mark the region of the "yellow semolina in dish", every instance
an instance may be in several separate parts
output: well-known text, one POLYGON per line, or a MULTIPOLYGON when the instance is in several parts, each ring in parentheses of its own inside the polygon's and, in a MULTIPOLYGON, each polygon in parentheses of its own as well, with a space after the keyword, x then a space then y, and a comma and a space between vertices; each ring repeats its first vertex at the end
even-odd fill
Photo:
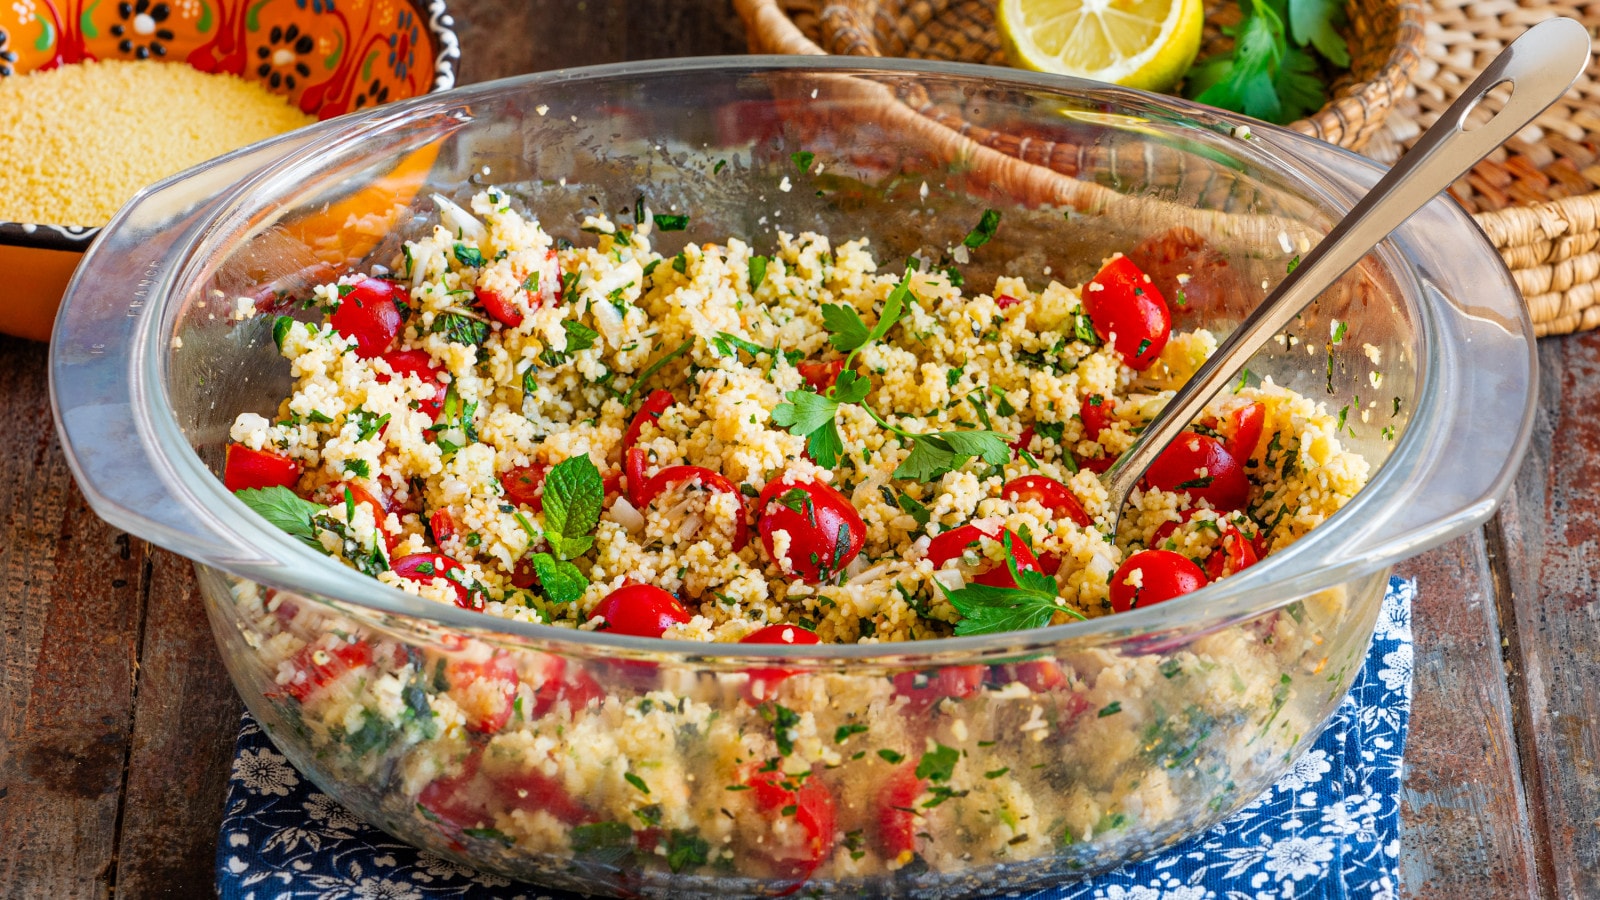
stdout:
POLYGON ((243 146, 313 123, 316 118, 299 111, 263 86, 229 74, 207 74, 183 64, 152 61, 105 61, 75 64, 0 80, 0 162, 0 221, 81 226, 102 226, 139 189, 190 167, 243 146))
MULTIPOLYGON (((1295 541, 1346 503, 1367 480, 1367 462, 1341 447, 1336 420, 1314 402, 1267 381, 1226 394, 1157 461, 1114 536, 1100 472, 1216 345, 1206 330, 1172 334, 1161 292, 1126 256, 1115 255, 1082 287, 1001 277, 989 292, 967 291, 948 268, 880 274, 867 241, 784 235, 769 257, 734 239, 663 257, 650 249, 651 230, 683 224, 666 215, 636 229, 589 218, 592 246, 564 247, 492 189, 463 209, 446 201, 433 235, 409 243, 392 271, 346 276, 309 297, 322 321, 277 320, 275 336, 298 382, 276 411, 240 414, 232 429, 225 474, 228 487, 318 548, 390 585, 433 600, 519 619, 693 641, 743 641, 772 625, 797 626, 802 643, 910 640, 1034 627, 1159 603, 1226 576, 1295 541)), ((989 213, 968 240, 981 245, 999 224, 989 213)))

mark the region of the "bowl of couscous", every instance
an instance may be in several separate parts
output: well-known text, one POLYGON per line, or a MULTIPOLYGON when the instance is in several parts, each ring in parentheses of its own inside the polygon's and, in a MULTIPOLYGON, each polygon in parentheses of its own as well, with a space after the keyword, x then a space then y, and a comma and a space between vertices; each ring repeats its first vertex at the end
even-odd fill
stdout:
POLYGON ((1365 658, 1390 565, 1489 516, 1527 443, 1534 379, 1530 322, 1500 261, 1458 208, 1431 205, 1324 296, 1161 456, 1117 525, 1098 477, 1191 371, 1380 173, 1342 150, 1180 102, 1053 78, 917 62, 742 58, 641 63, 520 77, 361 113, 257 146, 141 196, 110 224, 67 294, 52 346, 52 396, 67 455, 91 505, 111 522, 195 559, 204 602, 235 685, 278 748, 312 780, 362 818, 445 858, 540 884, 619 896, 767 896, 787 893, 940 896, 1039 885, 1112 866, 1194 834, 1251 800, 1316 737, 1365 658), (401 166, 421 174, 411 195, 372 189, 401 166), (948 127, 961 120, 1012 139, 989 147, 948 127), (328 208, 360 239, 327 241, 328 208))
POLYGON ((459 49, 443 0, 340 0, 181 2, 150 0, 114 4, 72 1, 62 4, 14 4, 0 9, 0 116, 8 125, 0 137, 0 264, 11 275, 5 302, 0 305, 0 332, 40 340, 47 339, 59 299, 82 254, 114 212, 140 188, 240 147, 337 115, 453 86, 459 49))

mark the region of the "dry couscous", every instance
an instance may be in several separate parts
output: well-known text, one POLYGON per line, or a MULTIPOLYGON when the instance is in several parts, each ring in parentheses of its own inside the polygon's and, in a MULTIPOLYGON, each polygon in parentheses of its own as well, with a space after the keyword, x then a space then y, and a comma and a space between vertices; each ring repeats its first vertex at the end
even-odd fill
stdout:
MULTIPOLYGON (((768 256, 735 239, 660 256, 649 238, 683 222, 661 214, 630 226, 590 217, 588 246, 564 245, 492 188, 463 208, 437 196, 441 221, 388 269, 344 277, 301 300, 325 314, 317 323, 280 316, 272 328, 296 385, 271 416, 243 412, 233 424, 223 480, 248 505, 310 545, 392 586, 431 600, 522 620, 695 642, 892 642, 1029 628, 1161 602, 1224 577, 1293 542, 1341 507, 1367 480, 1366 461, 1341 447, 1335 418, 1312 401, 1267 381, 1227 392, 1152 468, 1115 535, 1098 475, 1216 345, 1208 332, 1169 333, 1167 299, 1126 256, 1112 256, 1083 287, 1001 278, 988 293, 967 290, 957 268, 917 261, 882 275, 866 241, 784 235, 768 256)), ((476 853, 739 873, 772 880, 845 879, 1045 856, 1099 836, 1196 815, 1183 804, 1295 745, 1311 724, 1295 711, 1293 678, 1330 664, 1322 638, 1349 608, 1341 588, 1321 593, 1283 614, 1142 657, 1095 653, 875 677, 765 669, 735 676, 742 701, 730 708, 716 687, 631 664, 626 698, 555 655, 471 645, 434 658, 380 639, 329 631, 303 603, 241 581, 234 593, 275 679, 285 721, 362 782, 385 766, 385 809, 476 853), (1237 722, 1254 721, 1269 741, 1213 744, 1237 722)), ((1000 223, 987 213, 966 241, 978 249, 1000 223)))

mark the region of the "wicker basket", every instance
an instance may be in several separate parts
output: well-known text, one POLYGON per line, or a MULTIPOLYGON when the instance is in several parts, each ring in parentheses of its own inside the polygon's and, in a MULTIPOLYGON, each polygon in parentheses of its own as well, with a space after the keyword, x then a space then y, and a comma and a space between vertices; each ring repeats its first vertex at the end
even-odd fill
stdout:
MULTIPOLYGON (((900 56, 998 64, 1005 62, 994 20, 994 0, 734 0, 744 20, 752 53, 900 56)), ((1290 124, 1294 130, 1353 149, 1360 149, 1371 139, 1404 90, 1418 63, 1423 44, 1422 11, 1414 0, 1349 0, 1350 23, 1345 33, 1352 57, 1351 72, 1332 86, 1332 100, 1313 116, 1290 124)), ((1201 57, 1228 42, 1217 27, 1238 14, 1235 2, 1207 2, 1207 23, 1201 57)))
MULTIPOLYGON (((1600 326, 1600 173, 1600 68, 1592 58, 1587 74, 1569 94, 1452 188, 1450 193, 1469 210, 1502 255, 1525 296, 1538 334, 1564 334, 1600 326)), ((1558 14, 1578 19, 1593 31, 1600 26, 1600 3, 1467 2, 1463 0, 1427 0, 1426 57, 1409 90, 1364 152, 1380 161, 1392 162, 1459 94, 1502 47, 1532 25, 1558 14)), ((1492 95, 1482 106, 1497 109, 1492 95)))

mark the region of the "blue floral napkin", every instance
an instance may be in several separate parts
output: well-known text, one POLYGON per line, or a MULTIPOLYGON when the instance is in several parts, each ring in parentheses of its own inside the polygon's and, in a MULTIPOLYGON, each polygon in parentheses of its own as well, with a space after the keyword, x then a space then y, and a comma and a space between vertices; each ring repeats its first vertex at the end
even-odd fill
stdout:
MULTIPOLYGON (((1084 880, 1027 893, 1009 892, 1004 897, 1031 900, 1264 900, 1268 898, 1362 898, 1393 900, 1398 894, 1397 866, 1400 771, 1410 707, 1413 653, 1410 624, 1414 582, 1391 579, 1366 665, 1320 738, 1274 786, 1228 820, 1161 855, 1084 880)), ((246 714, 240 734, 217 852, 217 889, 223 900, 277 900, 281 898, 420 900, 447 898, 575 900, 575 895, 546 891, 475 871, 401 843, 364 824, 300 776, 246 714)))

